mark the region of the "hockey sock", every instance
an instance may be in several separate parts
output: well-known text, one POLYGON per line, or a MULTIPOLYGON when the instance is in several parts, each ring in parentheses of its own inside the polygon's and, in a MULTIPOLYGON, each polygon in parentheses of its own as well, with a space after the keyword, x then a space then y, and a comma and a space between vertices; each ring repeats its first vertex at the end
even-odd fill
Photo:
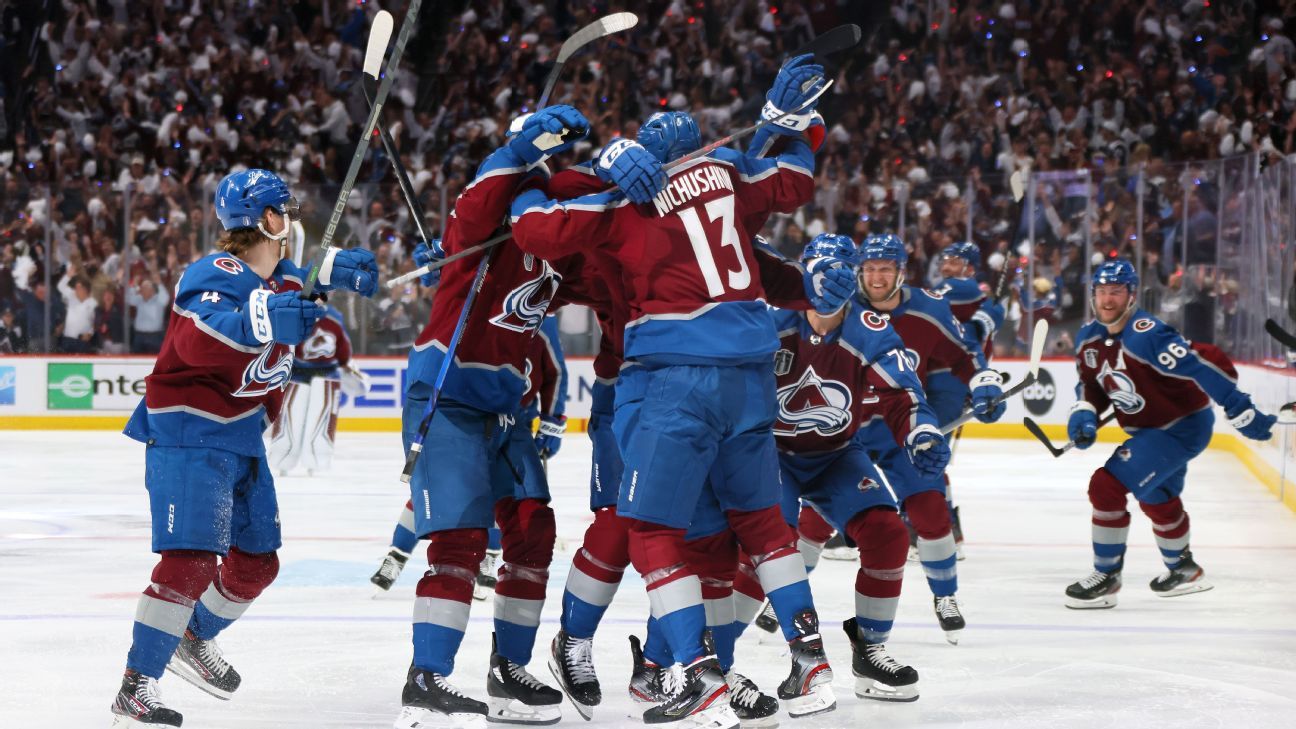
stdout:
POLYGON ((937 596, 948 596, 957 593, 956 545, 953 536, 949 513, 944 497, 938 490, 918 492, 904 501, 907 514, 918 535, 917 544, 918 554, 932 593, 937 596))
POLYGON ((193 612, 197 599, 211 583, 217 571, 217 554, 188 550, 168 550, 161 553, 161 558, 153 571, 150 585, 144 591, 139 600, 132 631, 132 644, 127 657, 127 668, 154 678, 160 678, 179 644, 193 612))
POLYGON ((1128 490, 1106 468, 1098 468, 1091 478, 1088 491, 1092 509, 1092 535, 1095 570, 1106 573, 1119 571, 1122 567, 1130 521, 1130 515, 1126 508, 1128 490))
POLYGON ((391 540, 391 547, 397 549, 406 554, 411 554, 418 542, 418 538, 414 531, 415 526, 414 515, 412 508, 412 503, 408 500, 400 515, 391 540))
POLYGON ((502 539, 501 530, 498 525, 490 527, 487 531, 488 533, 488 537, 487 550, 502 550, 502 539))
POLYGON ((561 627, 569 635, 576 638, 592 638, 600 622, 616 592, 629 561, 628 542, 629 521, 617 515, 615 506, 598 509, 594 514, 594 521, 585 532, 583 544, 574 557, 568 575, 562 600, 561 627))
POLYGON ((670 666, 673 662, 673 658, 661 625, 655 617, 650 616, 648 620, 645 640, 642 647, 644 658, 658 666, 670 666))
POLYGON ((735 643, 740 632, 734 628, 735 617, 733 597, 734 581, 738 564, 737 544, 730 530, 726 529, 720 533, 686 542, 686 554, 690 568, 699 576, 707 626, 711 631, 717 654, 722 670, 727 673, 733 665, 735 643))
POLYGON ((699 579, 687 566, 684 545, 684 530, 632 519, 628 542, 631 560, 645 581, 652 615, 657 619, 675 660, 687 666, 703 655, 702 637, 706 622, 699 579))
POLYGON ((760 613, 765 600, 765 594, 761 587, 749 557, 740 550, 738 568, 735 576, 733 597, 735 616, 732 638, 735 642, 760 613))
POLYGON ((855 588, 855 606, 859 637, 868 643, 887 643, 895 620, 908 550, 907 529, 897 513, 887 507, 877 507, 858 514, 846 525, 846 532, 858 545, 861 566, 857 573, 855 588))
POLYGON ((553 511, 548 505, 538 500, 505 498, 498 501, 495 508, 496 520, 500 527, 503 563, 500 569, 494 600, 494 622, 498 653, 514 663, 525 665, 530 662, 545 598, 549 567, 552 560, 556 531, 553 511))
POLYGON ((807 573, 812 572, 820 560, 825 543, 830 539, 835 530, 814 508, 804 504, 800 511, 797 528, 798 540, 798 550, 801 554, 807 573))
POLYGON ((1189 545, 1189 518, 1183 507, 1180 499, 1176 497, 1169 501, 1159 504, 1140 503, 1140 507, 1153 523, 1154 536, 1164 562, 1168 569, 1172 570, 1178 568, 1189 545))
POLYGON ((778 506, 771 506, 764 509, 750 512, 731 510, 726 513, 730 524, 745 552, 750 555, 756 576, 774 609, 785 638, 790 641, 797 637, 792 619, 802 611, 814 608, 804 563, 796 549, 796 534, 783 520, 778 506))
POLYGON ((429 567, 416 586, 413 627, 414 666, 443 675, 449 675, 453 670, 455 657, 467 626, 475 578, 487 544, 487 534, 484 528, 436 531, 428 536, 427 554, 429 567))
POLYGON ((245 613, 250 605, 277 576, 279 564, 276 552, 251 554, 232 547, 221 563, 215 578, 199 598, 189 625, 195 636, 204 640, 211 640, 245 613))

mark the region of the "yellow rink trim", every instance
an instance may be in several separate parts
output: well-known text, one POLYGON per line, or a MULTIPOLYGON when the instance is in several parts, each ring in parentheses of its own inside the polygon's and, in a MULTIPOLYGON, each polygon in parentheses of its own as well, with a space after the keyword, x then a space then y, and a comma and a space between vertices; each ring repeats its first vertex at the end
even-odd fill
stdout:
MULTIPOLYGON (((1284 490, 1282 474, 1243 443, 1240 436, 1228 433, 1215 433, 1208 447, 1231 453, 1261 482, 1276 496, 1280 496, 1287 507, 1296 512, 1296 483, 1284 490)), ((122 430, 127 420, 126 416, 116 415, 52 416, 48 415, 13 415, 0 417, 0 430, 122 430)), ((985 424, 973 422, 964 426, 964 435, 969 438, 1002 439, 1034 439, 1020 423, 1003 423, 985 424)), ((400 432, 400 419, 389 417, 347 417, 339 420, 339 430, 346 432, 400 432)), ((1099 431, 1098 440, 1102 442, 1120 442, 1128 436, 1119 428, 1107 427, 1099 431)), ((1056 444, 1067 441, 1066 427, 1062 425, 1043 425, 1042 429, 1056 444)), ((568 420, 568 433, 582 433, 587 430, 588 418, 573 418, 568 420)))

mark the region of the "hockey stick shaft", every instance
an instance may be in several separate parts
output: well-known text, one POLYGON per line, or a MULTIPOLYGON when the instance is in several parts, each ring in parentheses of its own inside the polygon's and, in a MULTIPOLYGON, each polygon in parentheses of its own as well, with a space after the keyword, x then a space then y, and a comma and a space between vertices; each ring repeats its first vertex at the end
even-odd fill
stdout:
POLYGON ((992 301, 996 303, 1003 297, 1008 281, 1015 276, 1016 268, 1015 262, 1010 266, 1013 256, 1013 246, 1020 231, 1022 218, 1024 211, 1026 189, 1029 185, 1030 167, 1028 163, 1025 168, 1016 171, 1009 177, 1009 187, 1015 203, 1015 212, 1013 232, 1009 240, 1009 249, 1005 255, 1003 267, 997 280, 992 295, 992 301))
MULTIPOLYGON (((1023 423, 1027 430, 1039 440, 1050 452, 1054 457, 1058 457, 1077 446, 1071 439, 1061 447, 1055 446, 1039 425, 1028 416, 1023 419, 1023 423)), ((1099 428, 1115 420, 1116 414, 1114 410, 1100 418, 1098 422, 1099 428)))
MULTIPOLYGON (((993 411, 1002 403, 1015 396, 1036 381, 1049 328, 1046 320, 1041 319, 1036 322, 1032 337, 1030 356, 1030 362, 1026 376, 1020 381, 992 401, 986 411, 993 411)), ((968 409, 955 419, 941 427, 942 434, 947 435, 977 416, 973 409, 968 409)))
MULTIPOLYGON (((766 125, 777 121, 800 111, 816 101, 833 84, 830 79, 817 93, 797 109, 785 112, 774 118, 763 120, 757 124, 718 140, 689 154, 672 161, 664 166, 664 171, 668 174, 673 170, 686 163, 703 156, 731 142, 749 135, 766 125)), ((438 269, 454 261, 492 247, 510 238, 512 232, 505 232, 473 247, 468 248, 397 277, 391 279, 386 282, 388 289, 393 288, 438 269)), ((617 188, 611 187, 603 192, 611 192, 617 188)))
POLYGON ((1274 319, 1270 318, 1265 320, 1264 327, 1266 332, 1277 341, 1289 350, 1296 350, 1296 336, 1282 328, 1274 319))
POLYGON ((318 250, 312 260, 310 269, 303 284, 301 294, 302 298, 309 298, 313 293, 323 261, 328 252, 337 227, 349 200, 350 194, 368 149, 369 141, 390 90, 394 76, 390 71, 398 66, 406 44, 416 24, 422 0, 411 0, 387 66, 389 70, 379 87, 337 199, 335 203, 318 250))

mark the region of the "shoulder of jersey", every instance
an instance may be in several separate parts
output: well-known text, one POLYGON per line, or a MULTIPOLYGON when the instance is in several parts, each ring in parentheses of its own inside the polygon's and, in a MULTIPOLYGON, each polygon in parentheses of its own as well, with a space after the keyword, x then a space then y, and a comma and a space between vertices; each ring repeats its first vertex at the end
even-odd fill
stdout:
POLYGON ((1075 348, 1077 352, 1087 343, 1096 339, 1102 339, 1106 337, 1105 327, 1095 320, 1093 320, 1082 326, 1076 335, 1075 340, 1076 344, 1075 348))
POLYGON ((1139 309, 1131 319, 1124 336, 1124 347, 1136 352, 1146 346, 1151 346, 1156 335, 1172 330, 1169 325, 1139 309))
POLYGON ((969 302, 982 298, 983 293, 974 278, 956 278, 954 279, 947 279, 942 287, 944 293, 928 292, 935 295, 945 297, 952 301, 969 302))
POLYGON ((848 319, 856 322, 867 330, 874 332, 886 331, 889 327, 889 321, 872 309, 852 307, 851 311, 848 315, 848 319))
POLYGON ((181 290, 214 289, 225 291, 247 289, 249 292, 260 287, 260 278, 247 264, 236 257, 224 252, 220 252, 207 255, 187 268, 181 278, 181 290))
POLYGON ((344 323, 343 316, 340 310, 330 305, 326 305, 326 317, 335 321, 340 325, 344 323))
POLYGON ((936 312, 949 309, 949 302, 945 299, 943 295, 918 287, 910 287, 912 294, 909 300, 909 304, 910 308, 916 309, 926 312, 936 312))

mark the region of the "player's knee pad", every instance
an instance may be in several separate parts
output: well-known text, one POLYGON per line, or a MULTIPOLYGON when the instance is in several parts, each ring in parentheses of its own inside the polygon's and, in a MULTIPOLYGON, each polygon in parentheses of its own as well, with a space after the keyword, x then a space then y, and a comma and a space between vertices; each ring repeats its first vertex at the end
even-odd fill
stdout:
POLYGON ((471 588, 480 564, 485 555, 488 539, 487 530, 478 528, 448 530, 431 533, 428 537, 427 555, 429 566, 429 576, 464 582, 471 588))
POLYGON ((824 544, 829 540, 835 530, 815 509, 807 505, 802 505, 799 515, 797 529, 800 538, 815 544, 824 544))
POLYGON ((546 503, 534 499, 506 500, 512 502, 502 508, 497 505, 496 516, 500 529, 502 555, 505 563, 530 569, 547 569, 551 562, 556 538, 556 525, 553 511, 546 503))
POLYGON ((1110 512, 1124 512, 1126 508, 1128 489, 1112 474, 1105 468, 1099 468, 1092 475, 1088 490, 1089 500, 1095 511, 1110 512))
POLYGON ((702 583, 704 599, 717 599, 731 592, 738 567, 738 548, 733 536, 729 529, 717 534, 686 542, 686 555, 689 566, 699 577, 702 583))
POLYGON ((951 532, 952 527, 947 504, 943 495, 938 491, 925 491, 914 494, 905 500, 904 507, 910 521, 920 538, 931 540, 943 538, 951 532))
POLYGON ((858 545, 861 566, 867 569, 883 570, 903 567, 906 561, 909 547, 907 530, 901 518, 895 510, 885 507, 874 507, 854 516, 846 526, 846 532, 858 545))
POLYGON ((767 555, 776 551, 786 549, 796 551, 796 534, 784 520, 778 506, 770 506, 763 509, 747 512, 732 510, 725 512, 731 528, 744 552, 753 558, 753 563, 758 564, 767 555))
POLYGON ((630 562, 628 542, 630 520, 618 515, 614 506, 597 509, 594 513, 594 521, 586 531, 582 547, 587 554, 601 563, 614 568, 624 569, 630 562))
POLYGON ((646 576, 655 571, 685 564, 687 559, 684 544, 685 530, 647 522, 631 518, 628 539, 628 550, 630 558, 637 571, 646 576))
POLYGON ((181 603, 191 603, 199 598, 215 578, 218 568, 217 557, 215 553, 190 550, 168 550, 161 552, 159 561, 152 572, 150 591, 157 596, 170 602, 181 603))
POLYGON ((230 549, 222 564, 220 588, 228 595, 246 601, 254 599, 273 582, 279 571, 279 562, 276 552, 272 552, 256 554, 244 552, 235 547, 230 549))
POLYGON ((1159 504, 1139 503, 1140 508, 1147 517, 1156 525, 1163 526, 1176 525, 1184 519, 1185 513, 1181 499, 1176 497, 1159 504))

